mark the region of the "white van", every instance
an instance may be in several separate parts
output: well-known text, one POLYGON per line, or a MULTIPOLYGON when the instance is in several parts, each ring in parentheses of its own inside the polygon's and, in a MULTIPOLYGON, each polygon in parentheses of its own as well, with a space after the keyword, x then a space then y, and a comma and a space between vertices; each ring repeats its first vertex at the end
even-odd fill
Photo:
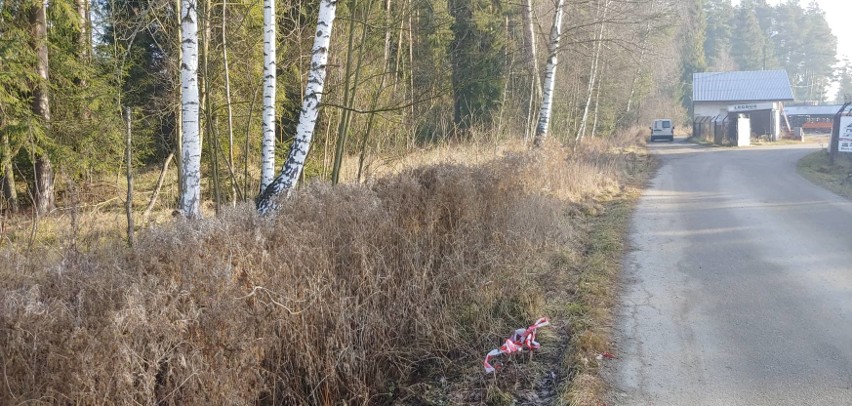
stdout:
POLYGON ((674 139, 674 127, 673 123, 671 119, 655 119, 651 128, 650 126, 651 132, 650 141, 653 142, 657 139, 667 140, 672 143, 674 139))

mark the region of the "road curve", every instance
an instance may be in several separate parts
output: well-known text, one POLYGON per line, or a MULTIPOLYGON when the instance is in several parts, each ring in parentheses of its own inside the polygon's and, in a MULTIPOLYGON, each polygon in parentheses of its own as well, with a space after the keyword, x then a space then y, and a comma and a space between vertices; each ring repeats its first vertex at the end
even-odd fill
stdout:
POLYGON ((796 173, 796 162, 819 146, 796 146, 736 149, 704 148, 682 143, 650 146, 662 161, 660 169, 643 196, 633 218, 630 235, 631 250, 624 259, 623 291, 613 330, 617 358, 606 362, 602 374, 610 386, 608 405, 852 405, 852 203, 807 181, 796 173))

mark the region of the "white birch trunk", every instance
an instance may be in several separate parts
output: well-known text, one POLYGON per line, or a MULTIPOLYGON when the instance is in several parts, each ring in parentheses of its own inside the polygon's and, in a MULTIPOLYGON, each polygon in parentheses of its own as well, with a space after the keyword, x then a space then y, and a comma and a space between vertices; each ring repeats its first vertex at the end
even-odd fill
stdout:
POLYGON ((541 106, 534 141, 534 146, 541 147, 547 135, 552 111, 553 95, 555 84, 556 69, 558 64, 558 53, 562 30, 561 28, 563 16, 564 0, 558 0, 551 32, 550 42, 548 47, 549 53, 545 74, 545 79, 541 106))
POLYGON ((276 33, 275 0, 264 0, 264 71, 262 125, 262 157, 260 183, 260 191, 263 192, 273 180, 275 176, 275 124, 276 112, 275 108, 276 94, 276 33))
POLYGON ((201 192, 200 187, 201 175, 200 170, 201 144, 199 130, 199 111, 198 62, 198 33, 197 0, 181 0, 181 45, 182 59, 181 63, 182 141, 182 153, 181 162, 182 166, 181 193, 179 204, 179 210, 184 217, 191 218, 201 217, 200 206, 201 192))
MULTIPOLYGON (((603 84, 603 80, 601 78, 604 72, 605 71, 601 70, 598 75, 597 86, 596 85, 595 96, 594 108, 593 117, 593 123, 591 132, 591 136, 595 137, 597 133, 598 122, 599 118, 599 105, 601 89, 603 84)), ((605 60, 602 65, 605 67, 607 65, 605 60)))
POLYGON ((590 72, 590 77, 587 89, 587 96, 584 111, 576 138, 577 141, 581 141, 584 137, 586 133, 589 114, 591 107, 594 91, 599 73, 599 63, 603 45, 602 43, 605 30, 605 21, 609 5, 609 0, 606 0, 603 6, 603 10, 597 13, 601 24, 599 32, 596 39, 595 50, 590 72))
POLYGON ((535 95, 541 95, 542 91, 537 55, 537 46, 533 18, 533 11, 532 0, 527 0, 523 6, 524 10, 525 35, 527 38, 528 46, 527 55, 530 60, 530 67, 532 71, 532 85, 537 93, 535 95))
POLYGON ((279 195, 288 196, 298 181, 308 154, 312 137, 318 117, 319 107, 323 93, 331 34, 338 0, 321 0, 315 40, 312 50, 312 60, 301 113, 294 140, 287 159, 284 164, 281 172, 256 200, 256 207, 261 214, 267 214, 277 210, 279 195))
POLYGON ((535 119, 535 100, 542 95, 542 88, 538 63, 537 54, 536 35, 533 22, 533 17, 532 0, 526 0, 523 6, 525 29, 524 36, 525 34, 527 45, 527 57, 530 61, 531 77, 531 82, 528 105, 527 119, 525 127, 524 139, 525 143, 528 142, 532 133, 535 119))

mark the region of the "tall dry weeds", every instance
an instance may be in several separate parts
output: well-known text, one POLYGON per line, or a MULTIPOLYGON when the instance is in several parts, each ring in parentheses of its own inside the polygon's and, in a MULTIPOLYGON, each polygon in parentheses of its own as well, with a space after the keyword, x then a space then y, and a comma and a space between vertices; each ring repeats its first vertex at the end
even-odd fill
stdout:
MULTIPOLYGON (((575 234, 569 208, 573 202, 617 190, 629 170, 623 153, 616 153, 612 142, 596 141, 574 154, 553 146, 543 152, 511 155, 477 166, 445 164, 411 169, 375 182, 371 187, 310 185, 284 204, 278 217, 260 218, 248 206, 232 210, 220 218, 166 226, 141 233, 133 250, 116 241, 83 253, 67 250, 57 255, 21 252, 10 249, 0 252, 0 353, 2 369, 0 404, 377 404, 391 403, 416 374, 432 368, 479 364, 481 354, 508 330, 540 316, 547 279, 549 255, 566 249, 575 234)), ((627 136, 624 146, 636 141, 627 136)))

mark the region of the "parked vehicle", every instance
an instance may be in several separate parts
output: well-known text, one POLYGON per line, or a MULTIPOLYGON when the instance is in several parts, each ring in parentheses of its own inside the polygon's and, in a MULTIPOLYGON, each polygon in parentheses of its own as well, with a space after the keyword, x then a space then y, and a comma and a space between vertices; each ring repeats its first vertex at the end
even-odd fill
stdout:
POLYGON ((650 126, 651 132, 650 141, 653 142, 658 139, 666 140, 673 143, 674 137, 674 130, 675 128, 671 119, 655 119, 651 128, 650 126))

